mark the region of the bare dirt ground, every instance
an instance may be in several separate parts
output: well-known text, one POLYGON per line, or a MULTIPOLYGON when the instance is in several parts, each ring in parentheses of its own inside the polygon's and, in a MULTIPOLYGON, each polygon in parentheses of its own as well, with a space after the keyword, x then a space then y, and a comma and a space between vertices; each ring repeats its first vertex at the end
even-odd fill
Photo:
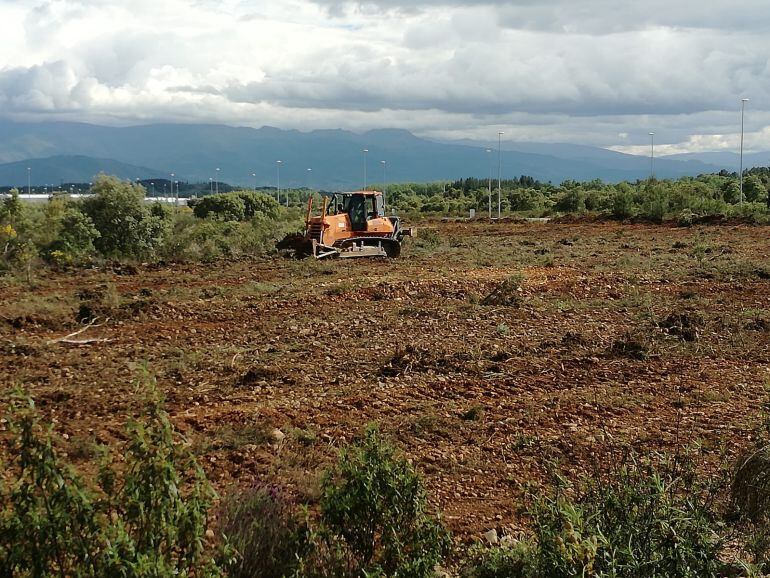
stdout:
POLYGON ((430 497, 459 539, 469 539, 492 527, 516 525, 525 484, 545 479, 547 460, 556 460, 573 476, 607 464, 623 447, 674 451, 697 442, 704 469, 714 469, 748 443, 765 393, 770 355, 770 229, 761 227, 724 225, 687 228, 603 223, 542 224, 428 223, 425 239, 412 242, 399 260, 300 262, 277 257, 251 261, 113 268, 37 275, 33 289, 19 282, 4 285, 0 305, 0 373, 4 391, 21 384, 34 395, 42 411, 66 437, 61 446, 77 464, 88 465, 96 443, 121 440, 126 419, 138 411, 141 383, 154 376, 165 397, 174 422, 193 444, 211 478, 220 489, 263 482, 284 484, 300 500, 314 500, 321 474, 340 447, 373 421, 407 454, 425 478, 430 497), (111 340, 82 346, 48 343, 96 316, 108 322, 81 335, 111 340), (515 273, 523 276, 516 303, 483 304, 484 297, 515 273), (276 444, 274 427, 286 436, 276 444))

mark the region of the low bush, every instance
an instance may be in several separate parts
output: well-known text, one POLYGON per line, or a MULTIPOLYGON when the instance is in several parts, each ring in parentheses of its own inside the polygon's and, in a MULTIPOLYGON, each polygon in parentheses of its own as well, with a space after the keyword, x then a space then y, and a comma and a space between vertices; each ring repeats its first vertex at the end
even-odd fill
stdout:
POLYGON ((328 472, 322 483, 321 518, 322 527, 315 537, 316 550, 304 568, 309 575, 331 575, 328 569, 348 568, 354 576, 398 576, 408 578, 429 577, 450 545, 449 535, 440 522, 429 514, 426 494, 419 476, 405 458, 397 455, 394 448, 383 440, 376 428, 368 428, 361 442, 344 450, 338 463, 328 472))
POLYGON ((571 578, 580 576, 637 578, 658 577, 704 578, 722 576, 723 565, 719 557, 725 542, 725 533, 712 505, 714 488, 697 481, 690 463, 663 459, 657 464, 649 460, 631 459, 604 479, 593 478, 576 487, 569 485, 558 475, 549 491, 534 494, 529 512, 532 530, 531 542, 480 549, 465 572, 470 577, 503 576, 511 578, 571 578))
POLYGON ((174 430, 158 398, 153 395, 148 402, 141 420, 129 423, 129 439, 121 452, 124 462, 119 468, 112 465, 106 452, 97 479, 86 483, 55 449, 51 429, 42 425, 30 398, 17 392, 12 398, 8 424, 11 435, 10 462, 4 465, 4 476, 0 491, 0 576, 70 576, 89 577, 120 576, 169 578, 173 576, 210 577, 221 575, 211 540, 207 540, 208 512, 215 494, 187 446, 174 430))
POLYGON ((610 202, 611 212, 614 218, 622 220, 627 219, 634 216, 635 212, 633 193, 629 186, 619 187, 618 188, 611 197, 610 202))
POLYGON ((207 196, 191 202, 190 205, 193 209, 195 216, 201 219, 210 218, 226 221, 242 221, 251 219, 256 216, 261 216, 270 219, 277 219, 281 211, 280 205, 274 198, 268 195, 254 191, 235 191, 227 193, 207 196))
POLYGON ((432 250, 440 246, 442 242, 441 236, 435 228, 422 228, 418 230, 415 242, 416 246, 422 249, 432 250))
POLYGON ((67 208, 58 220, 54 240, 44 247, 43 255, 46 260, 56 265, 73 265, 82 264, 88 261, 95 251, 94 243, 101 235, 88 216, 73 208, 67 208))
POLYGON ((501 282, 487 295, 481 301, 481 305, 509 306, 517 306, 521 304, 523 300, 520 292, 524 278, 521 274, 515 274, 508 277, 501 282))
POLYGON ((307 553, 309 545, 309 533, 307 524, 300 518, 284 493, 276 487, 257 487, 229 496, 220 507, 219 528, 226 537, 235 554, 235 561, 226 569, 230 578, 272 578, 289 577, 296 573, 300 561, 307 553))
POLYGON ((737 523, 745 533, 745 545, 753 559, 755 565, 766 573, 770 566, 770 398, 766 395, 762 401, 760 418, 753 435, 754 441, 738 459, 731 485, 731 497, 737 523))
POLYGON ((478 545, 470 549, 462 571, 462 578, 513 578, 534 576, 532 544, 525 542, 506 541, 499 545, 488 546, 478 545))
POLYGON ((181 213, 174 218, 171 230, 160 252, 164 258, 175 261, 202 261, 207 262, 222 258, 234 258, 265 253, 275 248, 278 241, 298 228, 299 222, 287 218, 275 220, 262 214, 255 215, 251 220, 243 222, 206 219, 199 219, 189 214, 181 213))
POLYGON ((670 209, 670 197, 664 186, 659 184, 649 184, 643 193, 640 216, 657 223, 662 223, 670 209))
POLYGON ((573 213, 574 212, 584 212, 586 209, 586 195, 581 189, 568 189, 559 196, 558 196, 554 207, 556 211, 573 213))

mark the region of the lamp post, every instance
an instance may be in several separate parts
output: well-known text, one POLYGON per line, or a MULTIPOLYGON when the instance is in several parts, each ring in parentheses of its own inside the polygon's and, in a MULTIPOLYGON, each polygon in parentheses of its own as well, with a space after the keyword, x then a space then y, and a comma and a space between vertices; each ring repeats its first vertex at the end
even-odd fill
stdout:
POLYGON ((254 188, 255 192, 257 190, 257 186, 256 173, 254 172, 253 171, 252 176, 254 179, 254 188))
POLYGON ((178 180, 174 182, 176 190, 175 194, 174 201, 175 206, 178 206, 179 185, 179 184, 178 180))
POLYGON ((384 211, 386 204, 386 193, 387 189, 386 180, 386 164, 387 164, 385 160, 381 160, 380 162, 382 166, 383 182, 383 211, 384 211))
MULTIPOLYGON (((155 193, 154 182, 151 182, 150 185, 151 185, 152 197, 155 197, 155 193)), ((90 187, 90 182, 89 184, 89 189, 90 187)))
MULTIPOLYGON (((492 191, 491 187, 492 173, 492 164, 490 161, 489 166, 488 189, 488 216, 491 221, 492 215, 492 191)), ((488 156, 491 160, 491 155, 492 150, 488 148, 486 152, 488 156)))
POLYGON ((31 167, 27 167, 28 179, 28 194, 31 194, 31 167))
POLYGON ((498 133, 498 199, 498 221, 501 217, 501 138, 504 132, 500 131, 498 133))
POLYGON ((170 181, 170 186, 171 190, 170 193, 171 193, 170 197, 173 198, 174 198, 174 181, 173 179, 175 175, 175 173, 171 172, 173 173, 170 173, 171 178, 170 181))
POLYGON ((312 168, 308 167, 306 170, 305 189, 309 190, 309 184, 310 175, 312 171, 312 168))
POLYGON ((283 161, 282 160, 278 160, 276 161, 277 173, 277 200, 280 205, 280 168, 283 161))
POLYGON ((213 178, 210 177, 209 179, 210 185, 210 194, 213 194, 213 178))
POLYGON ((650 140, 650 181, 654 180, 654 138, 655 132, 649 132, 650 140))
POLYGON ((219 186, 218 188, 219 182, 219 178, 220 168, 216 168, 215 170, 216 172, 215 191, 217 195, 219 192, 219 186))
POLYGON ((368 149, 363 149, 363 189, 361 190, 366 190, 367 184, 367 157, 368 149))
POLYGON ((739 204, 742 205, 743 203, 743 155, 744 133, 744 118, 745 104, 750 100, 747 98, 741 98, 741 126, 740 149, 740 168, 739 172, 740 176, 740 193, 739 204))

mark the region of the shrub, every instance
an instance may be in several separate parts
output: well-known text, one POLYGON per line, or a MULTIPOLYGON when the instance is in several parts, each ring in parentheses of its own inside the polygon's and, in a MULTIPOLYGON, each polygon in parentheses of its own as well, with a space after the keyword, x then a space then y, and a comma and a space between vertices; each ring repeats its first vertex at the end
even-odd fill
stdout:
POLYGON ((585 208, 589 211, 602 211, 607 210, 611 206, 614 199, 608 192, 604 190, 591 189, 585 192, 585 208))
POLYGON ((334 537, 324 541, 327 550, 338 554, 334 559, 339 560, 341 548, 347 550, 357 570, 356 574, 412 577, 416 578, 429 576, 450 544, 448 534, 439 521, 428 515, 426 495, 419 476, 404 458, 396 455, 394 448, 383 440, 376 428, 368 428, 361 442, 348 448, 342 452, 339 462, 325 477, 322 484, 321 516, 327 537, 334 537))
POLYGON ((584 212, 586 209, 586 200, 585 193, 581 190, 577 188, 572 188, 561 193, 557 198, 555 205, 555 209, 560 212, 584 212))
POLYGON ((193 211, 196 217, 202 219, 210 217, 225 221, 241 221, 245 219, 245 204, 240 198, 230 193, 208 196, 201 199, 193 205, 193 211))
POLYGON ((509 276, 501 282, 486 296, 481 301, 481 305, 509 306, 517 306, 521 304, 523 300, 520 292, 524 278, 521 274, 517 273, 509 276))
POLYGON ((7 223, 15 228, 19 228, 19 221, 23 220, 25 214, 25 210, 24 206, 19 198, 19 193, 17 189, 12 189, 9 194, 0 205, 0 222, 7 223))
POLYGON ((281 208, 278 202, 271 196, 264 193, 253 191, 237 191, 232 194, 236 195, 244 202, 245 218, 250 219, 256 216, 261 216, 273 219, 278 219, 281 213, 281 208))
POLYGON ((626 219, 632 217, 634 213, 634 202, 632 190, 627 186, 619 186, 611 198, 611 211, 614 218, 619 219, 626 219))
POLYGON ((641 216, 654 222, 661 223, 664 219, 669 210, 670 203, 668 193, 663 185, 658 184, 654 185, 649 185, 645 190, 642 197, 641 216))
POLYGON ((207 218, 213 218, 225 221, 242 221, 251 219, 257 216, 266 217, 270 219, 278 219, 281 213, 281 208, 277 201, 268 195, 254 191, 234 191, 227 193, 203 197, 192 204, 195 216, 202 219, 207 218))
POLYGON ((533 553, 531 544, 527 542, 505 542, 498 546, 475 546, 470 550, 462 572, 463 578, 519 578, 534 576, 532 565, 533 553))
POLYGON ((760 418, 754 432, 755 443, 744 452, 737 462, 731 485, 731 494, 732 504, 737 514, 737 520, 746 531, 746 545, 753 557, 756 564, 766 570, 770 560, 770 400, 766 395, 762 400, 760 418))
POLYGON ((769 215, 767 206, 762 203, 754 202, 746 202, 729 207, 727 214, 732 217, 736 217, 749 220, 756 223, 767 223, 769 215))
POLYGON ((121 576, 170 578, 174 576, 204 577, 221 575, 206 537, 207 513, 215 494, 190 451, 174 431, 157 397, 149 401, 142 420, 129 424, 129 440, 122 452, 126 463, 119 469, 113 468, 107 458, 103 461, 98 478, 98 491, 90 489, 96 484, 86 484, 55 451, 51 430, 42 426, 30 398, 18 393, 13 398, 8 422, 11 435, 11 460, 5 469, 7 482, 0 487, 0 574, 7 576, 79 576, 86 577, 121 576))
POLYGON ((180 214, 174 219, 171 231, 167 238, 160 254, 166 258, 177 261, 211 261, 223 257, 237 257, 260 254, 275 248, 277 241, 297 229, 298 223, 292 220, 277 220, 258 214, 249 221, 244 222, 209 220, 201 220, 188 215, 180 214))
POLYGON ((100 235, 93 243, 104 256, 115 258, 147 258, 152 256, 163 241, 167 228, 167 223, 163 218, 153 214, 143 201, 145 191, 141 186, 103 175, 98 175, 92 188, 94 195, 83 200, 81 206, 83 213, 89 217, 100 235))
POLYGON ((287 577, 294 574, 298 566, 300 558, 308 552, 308 527, 299 518, 283 493, 275 487, 256 487, 246 491, 230 496, 220 508, 220 529, 227 538, 236 555, 236 559, 228 568, 228 575, 232 578, 270 578, 287 577))
POLYGON ((435 228, 421 228, 418 232, 415 243, 418 247, 425 249, 434 249, 441 245, 442 240, 440 235, 435 228))
POLYGON ((542 193, 533 189, 514 189, 508 193, 507 197, 512 211, 529 211, 542 208, 545 204, 545 200, 542 193))
POLYGON ((529 509, 533 532, 532 542, 484 549, 472 561, 466 576, 509 576, 513 578, 570 578, 580 576, 642 578, 650 577, 693 578, 715 577, 721 575, 722 565, 718 556, 726 540, 710 503, 715 489, 698 482, 689 463, 664 459, 659 465, 647 460, 631 459, 604 479, 595 478, 583 483, 582 487, 571 487, 558 475, 550 491, 535 496, 529 509))
POLYGON ((76 209, 68 208, 60 217, 58 223, 58 230, 54 241, 44 248, 44 256, 48 261, 58 265, 69 265, 83 262, 95 252, 94 241, 101 235, 89 217, 76 209))
POLYGON ((740 516, 747 524, 749 530, 747 544, 754 558, 755 562, 764 566, 770 562, 770 498, 770 446, 764 446, 753 450, 741 458, 737 467, 732 483, 732 499, 740 516))

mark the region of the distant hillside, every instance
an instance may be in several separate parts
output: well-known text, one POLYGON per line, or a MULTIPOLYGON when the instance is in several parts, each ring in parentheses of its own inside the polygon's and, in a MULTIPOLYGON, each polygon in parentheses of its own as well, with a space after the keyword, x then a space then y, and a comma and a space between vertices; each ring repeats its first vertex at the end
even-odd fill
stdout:
MULTIPOLYGON (((740 164, 740 154, 736 152, 719 151, 715 152, 688 153, 672 155, 668 155, 661 158, 680 161, 697 161, 707 163, 732 172, 738 172, 740 164)), ((743 158, 743 162, 744 168, 750 168, 758 166, 770 166, 770 152, 761 152, 759 153, 744 153, 743 158)))
POLYGON ((96 158, 78 155, 62 155, 45 158, 36 158, 4 164, 0 164, 0 184, 21 187, 27 187, 27 167, 31 169, 30 173, 32 186, 58 185, 62 183, 82 182, 91 182, 95 176, 101 172, 127 179, 164 177, 163 173, 157 170, 128 164, 110 159, 96 158))
MULTIPOLYGON (((403 130, 376 130, 361 134, 338 130, 303 132, 265 127, 257 129, 212 125, 166 124, 116 128, 77 123, 18 123, 0 120, 0 131, 5 137, 0 144, 0 161, 21 162, 0 175, 2 184, 9 178, 13 183, 26 182, 26 169, 33 161, 25 160, 76 155, 81 159, 79 168, 74 169, 65 162, 46 173, 33 168, 32 180, 37 185, 64 180, 89 179, 96 171, 113 172, 125 178, 153 178, 173 172, 182 180, 207 182, 211 178, 238 185, 276 186, 278 178, 277 160, 283 160, 280 170, 281 186, 292 187, 308 186, 330 190, 357 188, 363 186, 365 148, 368 184, 383 181, 383 166, 380 161, 385 160, 385 179, 390 182, 449 180, 473 175, 484 177, 490 173, 490 155, 485 153, 483 143, 450 143, 425 140, 403 130), (102 164, 105 157, 124 164, 110 168, 102 164), (83 157, 92 157, 93 165, 85 166, 83 157), (135 167, 152 167, 141 171, 135 167)), ((503 178, 525 174, 543 181, 561 182, 566 179, 589 180, 597 178, 610 182, 647 178, 649 171, 649 159, 586 146, 522 143, 506 143, 502 158, 503 178)), ((660 159, 656 164, 656 176, 670 177, 711 172, 719 168, 702 162, 660 159)))

